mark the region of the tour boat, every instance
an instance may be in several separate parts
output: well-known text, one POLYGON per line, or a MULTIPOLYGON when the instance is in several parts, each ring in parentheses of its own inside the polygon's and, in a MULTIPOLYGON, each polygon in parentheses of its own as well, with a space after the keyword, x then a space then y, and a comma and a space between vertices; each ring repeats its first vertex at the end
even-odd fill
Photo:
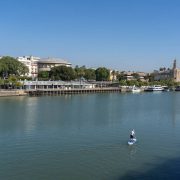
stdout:
POLYGON ((155 86, 151 86, 144 90, 147 91, 163 91, 165 89, 160 85, 153 85, 155 86))

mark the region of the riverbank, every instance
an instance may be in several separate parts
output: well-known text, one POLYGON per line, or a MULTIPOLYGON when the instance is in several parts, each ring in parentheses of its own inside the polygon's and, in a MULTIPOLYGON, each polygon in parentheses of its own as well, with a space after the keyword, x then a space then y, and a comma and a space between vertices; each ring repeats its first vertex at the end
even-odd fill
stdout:
MULTIPOLYGON (((112 92, 121 93, 132 92, 132 88, 128 87, 111 87, 93 88, 72 88, 71 87, 63 89, 59 88, 51 88, 43 89, 39 88, 35 89, 31 89, 13 90, 0 90, 0 97, 11 96, 40 96, 47 95, 54 96, 52 95, 58 96, 56 95, 74 94, 82 94, 99 93, 114 93, 112 92)), ((140 92, 142 92, 146 91, 145 88, 140 88, 140 92)), ((163 90, 166 91, 168 90, 163 90)))
POLYGON ((25 90, 0 90, 0 97, 14 96, 26 96, 27 94, 25 90))
POLYGON ((76 94, 93 93, 97 93, 114 92, 121 92, 121 88, 88 88, 81 88, 70 89, 72 88, 66 89, 59 89, 50 88, 46 89, 35 89, 17 90, 0 90, 0 97, 15 96, 27 96, 25 95, 34 96, 51 95, 55 95, 72 94, 76 94))

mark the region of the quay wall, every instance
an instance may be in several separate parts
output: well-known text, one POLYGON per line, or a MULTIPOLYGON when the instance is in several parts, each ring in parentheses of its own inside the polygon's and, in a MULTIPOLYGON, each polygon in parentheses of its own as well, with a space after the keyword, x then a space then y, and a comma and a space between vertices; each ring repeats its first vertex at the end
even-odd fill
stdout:
POLYGON ((27 95, 27 92, 24 90, 0 90, 0 97, 13 96, 23 96, 27 95))

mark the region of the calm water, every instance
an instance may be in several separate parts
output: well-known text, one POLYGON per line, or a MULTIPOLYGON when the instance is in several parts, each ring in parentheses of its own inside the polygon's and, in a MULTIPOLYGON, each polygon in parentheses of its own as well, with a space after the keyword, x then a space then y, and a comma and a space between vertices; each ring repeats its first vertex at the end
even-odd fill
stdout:
POLYGON ((161 93, 123 94, 95 94, 66 96, 46 97, 22 97, 0 98, 0 179, 5 180, 24 180, 28 179, 35 180, 57 179, 66 180, 90 180, 101 180, 140 179, 180 179, 180 93, 175 92, 161 93), (136 145, 128 146, 127 143, 129 136, 129 132, 133 127, 135 130, 138 141, 136 145))

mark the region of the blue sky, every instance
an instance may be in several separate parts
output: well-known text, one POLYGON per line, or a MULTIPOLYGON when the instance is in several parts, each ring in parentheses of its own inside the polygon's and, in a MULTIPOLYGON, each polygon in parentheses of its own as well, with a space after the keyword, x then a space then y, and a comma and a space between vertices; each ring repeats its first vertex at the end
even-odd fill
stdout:
POLYGON ((103 66, 119 70, 126 70, 145 71, 149 72, 159 68, 160 66, 171 67, 173 59, 176 58, 180 68, 180 0, 0 0, 0 55, 20 56, 25 55, 31 55, 43 57, 57 57, 66 59, 74 65, 85 65, 88 67, 96 67, 103 66))

